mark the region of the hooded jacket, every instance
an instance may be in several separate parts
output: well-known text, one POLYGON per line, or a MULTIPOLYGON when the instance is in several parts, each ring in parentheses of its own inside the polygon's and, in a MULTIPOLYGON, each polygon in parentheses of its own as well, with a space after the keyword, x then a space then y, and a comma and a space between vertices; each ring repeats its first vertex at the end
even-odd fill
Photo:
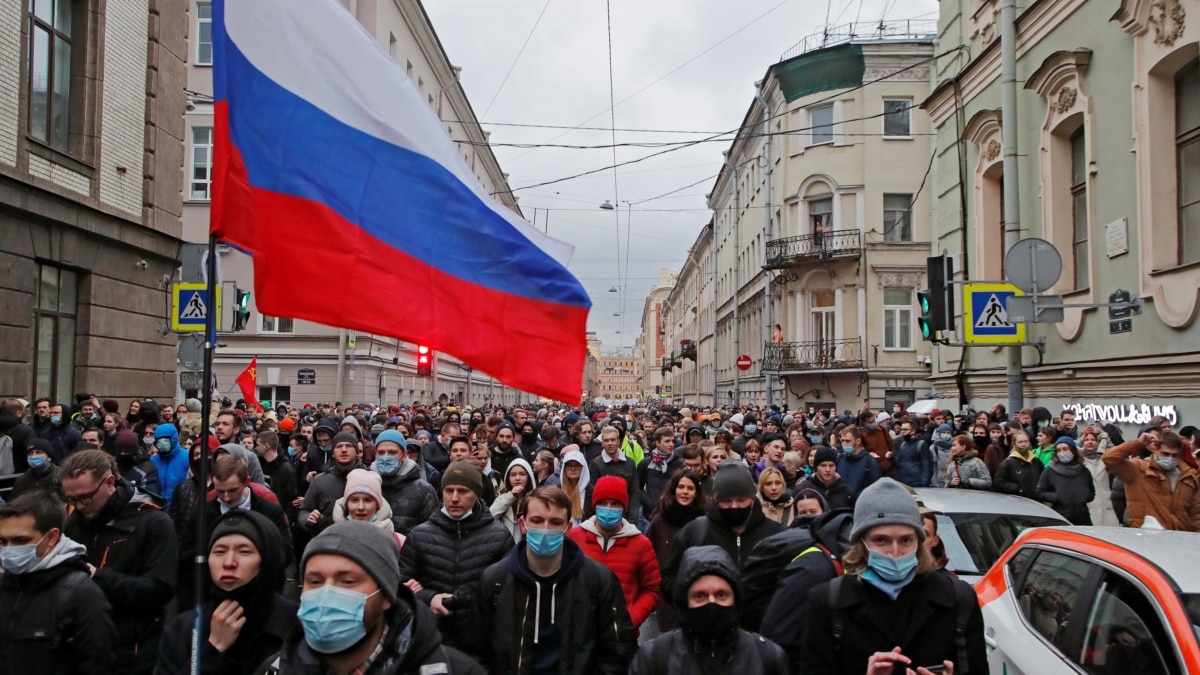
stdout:
POLYGON ((177 566, 177 541, 171 520, 152 496, 135 489, 123 479, 117 478, 115 491, 96 518, 87 522, 78 510, 69 515, 63 533, 88 548, 85 561, 97 568, 93 578, 111 604, 118 637, 114 645, 117 656, 116 673, 147 671, 154 666, 161 632, 163 610, 174 594, 177 566))
POLYGON ((561 488, 564 484, 563 470, 568 462, 573 461, 581 464, 582 468, 578 486, 578 497, 581 514, 588 509, 588 489, 591 484, 591 476, 589 464, 583 452, 579 451, 578 446, 566 446, 555 474, 558 478, 558 484, 561 488), (576 449, 566 449, 572 447, 576 449))
POLYGON ((742 570, 751 552, 760 541, 785 530, 782 525, 766 518, 759 502, 755 499, 752 505, 750 515, 741 534, 737 534, 722 520, 721 510, 716 502, 710 503, 706 510, 706 514, 683 527, 676 536, 671 554, 666 561, 660 561, 663 590, 672 588, 677 575, 684 551, 693 546, 716 545, 724 549, 742 570))
POLYGON ((537 486, 536 477, 530 464, 524 459, 516 459, 509 466, 505 473, 501 485, 506 487, 509 473, 515 467, 523 468, 529 477, 529 483, 520 497, 510 491, 503 492, 497 496, 490 506, 490 511, 493 517, 512 533, 514 541, 520 541, 522 536, 518 520, 519 516, 517 512, 520 498, 528 496, 537 486))
POLYGON ((619 584, 612 572, 585 555, 574 541, 567 539, 562 544, 562 563, 558 573, 547 579, 536 577, 529 569, 525 542, 516 545, 504 559, 488 567, 482 574, 472 616, 478 623, 472 633, 485 637, 483 660, 493 674, 528 675, 536 668, 555 669, 562 675, 625 675, 636 648, 636 638, 619 584))
POLYGON ((1091 473, 1080 462, 1074 461, 1066 464, 1055 461, 1041 473, 1036 490, 1037 499, 1050 504, 1053 509, 1068 520, 1074 525, 1092 525, 1088 504, 1095 499, 1096 491, 1091 473))
POLYGON ((633 626, 638 629, 653 610, 660 596, 660 572, 653 545, 647 537, 641 534, 635 525, 623 520, 620 529, 610 537, 601 532, 594 516, 569 531, 567 536, 579 546, 586 556, 600 563, 613 572, 620 583, 633 626))
POLYGON ((853 506, 856 494, 842 478, 836 474, 833 481, 828 484, 821 481, 815 471, 804 480, 797 484, 793 491, 793 495, 798 495, 805 490, 811 489, 823 498, 827 509, 836 509, 849 508, 853 506))
POLYGON ((968 450, 950 460, 946 466, 940 487, 953 487, 952 482, 956 476, 960 479, 959 488, 989 490, 992 486, 992 480, 986 466, 978 456, 978 452, 974 450, 968 450))
MULTIPOLYGON (((760 636, 735 627, 728 635, 709 640, 683 629, 671 631, 642 646, 639 650, 629 671, 631 675, 665 675, 713 673, 745 675, 783 675, 788 672, 786 656, 778 646, 760 636), (719 662, 720 670, 713 669, 719 662)), ((685 604, 687 591, 697 578, 707 575, 719 576, 729 581, 734 590, 734 603, 740 610, 746 594, 738 582, 739 572, 727 554, 715 547, 706 546, 693 549, 684 554, 679 577, 672 591, 677 605, 685 604)))
POLYGON ((246 462, 248 475, 252 483, 263 486, 266 485, 265 475, 262 470, 260 460, 255 452, 247 449, 239 443, 227 443, 217 448, 225 450, 236 456, 240 457, 246 462))
POLYGON ((417 525, 428 520, 431 515, 438 510, 438 497, 432 486, 423 479, 421 467, 411 459, 405 458, 395 474, 381 477, 383 498, 388 502, 391 510, 391 518, 395 532, 406 536, 417 525))
POLYGON ((158 474, 158 480, 163 499, 170 503, 176 486, 186 477, 189 469, 189 454, 180 446, 178 430, 173 424, 159 424, 155 431, 156 445, 159 439, 166 438, 171 440, 172 448, 167 454, 159 451, 151 457, 151 461, 157 470, 158 474))
POLYGON ((113 672, 116 657, 117 633, 108 599, 89 575, 84 561, 85 547, 63 535, 55 546, 31 571, 21 574, 7 573, 0 575, 0 665, 0 670, 7 672, 12 668, 28 673, 102 675, 113 672))
POLYGON ((837 463, 837 472, 856 495, 884 475, 879 464, 871 453, 864 448, 853 453, 839 452, 837 463))
POLYGON ((1039 479, 1044 469, 1041 461, 1036 458, 1031 449, 1028 456, 1022 456, 1015 447, 1001 463, 993 480, 993 486, 996 491, 1003 493, 1016 495, 1032 499, 1037 499, 1036 491, 1039 479))
MULTIPOLYGON (((681 528, 705 513, 705 507, 698 498, 690 505, 685 507, 672 500, 666 507, 654 515, 646 532, 647 537, 654 547, 658 564, 664 563, 673 547, 675 537, 681 528)), ((665 632, 677 627, 674 609, 668 596, 660 592, 659 599, 654 610, 660 631, 665 632)))
POLYGON ((305 476, 310 472, 322 473, 332 462, 332 445, 324 449, 317 445, 316 432, 322 430, 328 432, 331 438, 340 431, 340 427, 333 419, 325 418, 317 422, 314 428, 313 440, 308 449, 305 461, 304 472, 305 476))

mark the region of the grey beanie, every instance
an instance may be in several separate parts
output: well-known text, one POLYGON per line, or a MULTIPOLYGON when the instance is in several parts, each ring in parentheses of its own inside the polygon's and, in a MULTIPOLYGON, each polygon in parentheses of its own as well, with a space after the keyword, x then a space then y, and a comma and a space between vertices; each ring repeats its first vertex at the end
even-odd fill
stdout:
POLYGON ((915 496, 900 483, 890 478, 881 478, 861 492, 855 504, 851 540, 858 541, 872 528, 882 525, 905 525, 913 527, 917 532, 920 541, 924 541, 925 535, 918 505, 915 496))
POLYGON ((309 559, 315 554, 326 554, 344 557, 357 563, 374 578, 385 597, 393 604, 397 602, 397 595, 400 582, 398 547, 394 538, 382 529, 374 525, 359 521, 347 520, 332 525, 313 538, 305 548, 300 567, 301 576, 309 559))
POLYGON ((753 497, 757 494, 757 487, 747 466, 733 459, 723 460, 719 465, 713 480, 714 499, 718 501, 726 499, 753 497))

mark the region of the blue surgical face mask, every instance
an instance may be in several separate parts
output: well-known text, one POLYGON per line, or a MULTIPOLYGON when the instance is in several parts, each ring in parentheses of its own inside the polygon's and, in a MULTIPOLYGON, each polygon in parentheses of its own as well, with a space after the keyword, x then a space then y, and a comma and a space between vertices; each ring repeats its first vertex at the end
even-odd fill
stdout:
POLYGON ((916 569, 918 562, 916 550, 896 558, 868 549, 868 567, 873 570, 883 580, 894 583, 903 582, 910 579, 916 569))
POLYGON ((375 462, 375 467, 376 472, 383 476, 391 476, 398 472, 400 465, 400 461, 398 457, 389 455, 377 455, 375 462))
POLYGON ((852 444, 841 444, 841 451, 846 454, 852 454, 856 447, 852 444))
POLYGON ((1176 469, 1178 465, 1178 460, 1174 457, 1166 457, 1156 456, 1155 461, 1160 468, 1165 471, 1172 471, 1176 469))
POLYGON ((615 507, 596 507, 596 519, 600 526, 605 529, 613 529, 622 521, 623 515, 623 510, 615 507))
POLYGON ((951 441, 953 439, 953 435, 949 433, 938 433, 938 439, 945 442, 951 441))
POLYGON ((824 444, 824 440, 823 436, 817 435, 811 435, 807 437, 811 445, 820 445, 824 444))
POLYGON ((170 438, 163 437, 155 440, 154 445, 158 452, 163 453, 168 453, 173 449, 174 445, 170 438))
POLYGON ((449 518, 454 521, 460 521, 464 520, 472 515, 473 510, 469 510, 460 517, 456 517, 451 514, 444 505, 441 509, 442 513, 449 518))
POLYGON ((62 416, 51 416, 50 418, 50 422, 54 425, 56 425, 60 424, 62 420, 62 416))
POLYGON ((41 560, 36 551, 37 546, 45 539, 45 534, 37 543, 25 545, 0 547, 0 563, 6 572, 19 575, 32 570, 41 560))
POLYGON ((301 594, 298 616, 303 628, 308 645, 317 653, 330 654, 345 651, 361 640, 368 632, 363 622, 366 604, 369 598, 383 589, 379 589, 369 595, 331 585, 326 585, 301 594))
POLYGON ((744 431, 746 435, 754 435, 757 431, 757 426, 753 424, 749 424, 744 427, 744 431))
POLYGON ((562 549, 566 532, 563 530, 551 530, 531 528, 527 528, 526 540, 529 550, 537 557, 552 557, 562 549))
POLYGON ((47 455, 40 453, 36 455, 27 455, 27 461, 28 465, 33 468, 39 468, 44 467, 47 461, 47 455))

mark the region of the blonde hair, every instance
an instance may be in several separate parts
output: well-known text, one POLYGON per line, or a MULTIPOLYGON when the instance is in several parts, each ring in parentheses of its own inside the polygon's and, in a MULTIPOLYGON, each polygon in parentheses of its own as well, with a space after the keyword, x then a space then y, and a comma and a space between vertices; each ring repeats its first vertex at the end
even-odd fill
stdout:
POLYGON ((784 453, 782 460, 788 471, 794 474, 801 470, 804 465, 804 460, 801 454, 795 451, 789 451, 784 453))
POLYGON ((579 480, 573 480, 568 477, 565 470, 567 464, 571 462, 580 463, 576 460, 572 459, 567 462, 564 462, 561 477, 561 489, 570 499, 571 503, 570 514, 571 518, 577 520, 581 520, 583 515, 582 508, 582 501, 579 486, 579 480))
POLYGON ((768 467, 763 470, 760 475, 758 481, 758 489, 760 494, 764 494, 763 491, 766 483, 772 476, 778 476, 779 480, 783 483, 785 492, 787 491, 786 479, 783 474, 778 468, 772 467, 768 467))
MULTIPOLYGON (((846 574, 860 575, 867 569, 868 550, 863 538, 859 538, 853 545, 850 551, 843 556, 842 561, 846 574)), ((924 545, 919 543, 917 547, 917 574, 921 575, 936 572, 939 568, 938 564, 928 549, 924 545)))

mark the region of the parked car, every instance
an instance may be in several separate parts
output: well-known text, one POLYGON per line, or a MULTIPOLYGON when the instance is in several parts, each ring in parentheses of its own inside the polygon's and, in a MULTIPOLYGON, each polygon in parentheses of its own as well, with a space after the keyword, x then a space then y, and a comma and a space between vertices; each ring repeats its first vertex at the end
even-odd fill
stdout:
POLYGON ((1061 673, 1180 675, 1200 672, 1200 645, 1197 640, 1200 618, 1200 534, 1111 527, 1056 527, 1034 529, 1024 533, 975 586, 983 609, 990 670, 994 673, 1050 675, 1061 673))
POLYGON ((947 568, 963 580, 973 584, 995 563, 1024 530, 1035 527, 1070 525, 1065 518, 1045 505, 1023 497, 983 491, 945 488, 916 488, 915 492, 920 505, 938 512, 938 535, 942 540, 948 560, 947 568))

